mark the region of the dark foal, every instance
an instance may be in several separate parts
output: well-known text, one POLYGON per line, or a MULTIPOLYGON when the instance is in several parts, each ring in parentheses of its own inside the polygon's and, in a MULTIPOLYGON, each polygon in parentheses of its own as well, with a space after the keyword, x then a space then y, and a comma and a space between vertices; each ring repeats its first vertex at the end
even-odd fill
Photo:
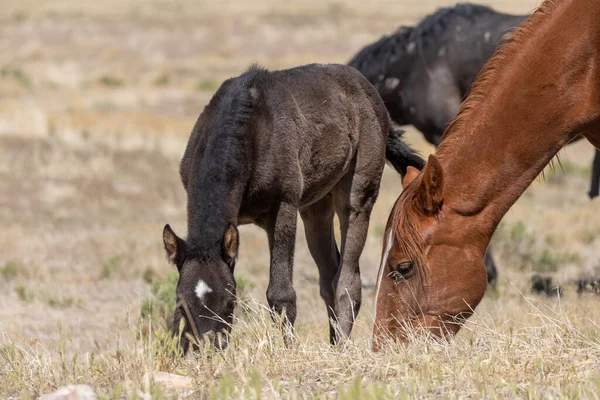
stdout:
MULTIPOLYGON (((177 265, 180 275, 176 293, 181 300, 175 314, 173 331, 178 332, 180 321, 185 321, 184 331, 202 336, 230 330, 235 302, 234 268, 238 249, 238 224, 255 223, 267 232, 271 256, 269 285, 266 294, 269 306, 292 327, 296 317, 296 294, 292 283, 297 214, 301 215, 309 248, 320 273, 320 291, 331 321, 336 321, 342 334, 348 338, 361 303, 361 286, 359 259, 365 243, 371 210, 376 200, 386 157, 401 174, 410 166, 422 168, 424 161, 402 142, 399 132, 393 130, 385 107, 375 88, 355 69, 340 65, 310 65, 292 69, 270 72, 256 67, 223 83, 200 116, 191 134, 180 168, 181 179, 188 196, 188 238, 179 239, 167 224, 162 237, 169 260, 177 265), (333 213, 340 219, 341 241, 339 251, 334 236, 333 213)), ((336 342, 336 327, 330 323, 330 341, 336 342)), ((183 338, 184 349, 190 345, 187 339, 183 338)), ((222 343, 213 334, 215 346, 222 343)))

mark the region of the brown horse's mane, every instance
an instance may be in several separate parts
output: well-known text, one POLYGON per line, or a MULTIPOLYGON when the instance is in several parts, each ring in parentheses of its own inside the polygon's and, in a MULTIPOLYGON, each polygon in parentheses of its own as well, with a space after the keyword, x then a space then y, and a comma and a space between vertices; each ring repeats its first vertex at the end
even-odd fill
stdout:
MULTIPOLYGON (((489 92, 495 87, 505 66, 511 61, 522 46, 532 35, 536 28, 547 20, 557 7, 567 2, 567 0, 546 0, 511 36, 503 45, 499 47, 480 73, 468 97, 463 103, 459 112, 446 129, 437 153, 452 146, 455 141, 447 140, 454 134, 470 124, 476 114, 480 104, 489 96, 489 92)), ((396 244, 411 260, 421 264, 424 259, 424 242, 418 222, 417 213, 413 200, 416 190, 422 178, 421 174, 407 186, 395 205, 390 229, 395 229, 394 233, 396 244)))
MULTIPOLYGON (((389 230, 394 230, 393 235, 395 243, 408 258, 419 265, 423 265, 424 259, 424 241, 422 236, 420 227, 413 203, 413 195, 412 193, 422 177, 420 175, 403 190, 408 194, 399 197, 394 207, 395 212, 390 213, 392 220, 389 229, 384 236, 384 240, 387 240, 389 230)), ((384 243, 385 250, 387 243, 384 243)))
POLYGON ((462 104, 459 112, 455 118, 451 121, 443 134, 439 149, 446 148, 452 142, 446 139, 456 132, 461 130, 464 126, 468 124, 481 102, 488 97, 489 93, 496 85, 505 66, 513 59, 515 54, 519 51, 523 44, 530 38, 537 27, 547 21, 557 7, 566 2, 565 0, 546 0, 518 29, 514 31, 506 41, 498 48, 479 74, 467 98, 462 104))

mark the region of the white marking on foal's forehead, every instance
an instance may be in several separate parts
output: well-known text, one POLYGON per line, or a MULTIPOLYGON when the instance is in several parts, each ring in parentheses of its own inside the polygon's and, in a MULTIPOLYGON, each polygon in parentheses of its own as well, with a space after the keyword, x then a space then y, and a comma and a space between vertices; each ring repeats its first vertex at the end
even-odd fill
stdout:
POLYGON ((199 280, 196 286, 195 291, 196 295, 201 301, 205 295, 213 291, 203 280, 199 280))

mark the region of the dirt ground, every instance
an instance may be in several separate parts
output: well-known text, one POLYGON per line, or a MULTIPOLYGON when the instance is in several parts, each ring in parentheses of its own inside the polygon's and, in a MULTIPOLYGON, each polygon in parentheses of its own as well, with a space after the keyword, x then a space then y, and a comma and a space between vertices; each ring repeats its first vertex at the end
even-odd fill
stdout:
MULTIPOLYGON (((166 263, 161 240, 162 227, 168 222, 183 236, 186 227, 185 198, 177 167, 194 121, 223 79, 240 74, 254 62, 273 70, 314 62, 344 63, 363 46, 403 24, 411 24, 451 1, 266 1, 224 1, 110 0, 101 2, 0 0, 0 333, 0 346, 28 342, 50 347, 67 338, 70 352, 111 352, 116 343, 135 343, 131 328, 139 317, 140 303, 150 295, 149 282, 163 278, 174 269, 166 263)), ((510 323, 529 303, 531 274, 539 272, 553 276, 556 282, 567 283, 579 276, 596 271, 600 264, 596 249, 600 239, 599 200, 589 201, 587 194, 593 148, 582 140, 561 152, 562 169, 546 170, 546 180, 534 183, 505 217, 493 242, 500 274, 497 294, 486 297, 478 310, 500 324, 510 323)), ((373 213, 368 241, 360 263, 365 292, 356 338, 368 338, 372 304, 372 291, 381 252, 381 237, 390 207, 401 191, 401 179, 387 167, 378 202, 373 213)), ((324 343, 328 341, 325 308, 319 296, 317 270, 307 250, 300 221, 295 262, 295 285, 298 296, 298 331, 313 336, 324 343)), ((265 234, 254 226, 241 227, 241 247, 237 273, 250 283, 252 297, 264 304, 268 277, 268 251, 265 234)), ((538 2, 527 0, 486 1, 499 11, 529 13, 538 2)), ((598 301, 579 298, 567 287, 564 300, 598 315, 598 301)), ((414 129, 408 129, 408 140, 425 155, 434 151, 414 129)), ((556 299, 535 299, 536 307, 554 310, 561 306, 556 299)))

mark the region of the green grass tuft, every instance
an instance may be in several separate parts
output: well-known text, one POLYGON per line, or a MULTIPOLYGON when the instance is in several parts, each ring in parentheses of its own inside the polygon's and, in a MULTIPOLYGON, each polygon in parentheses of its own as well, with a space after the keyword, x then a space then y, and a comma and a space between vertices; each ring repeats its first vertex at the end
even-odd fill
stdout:
POLYGON ((174 312, 176 305, 176 288, 179 277, 178 273, 174 271, 169 273, 166 279, 152 282, 151 287, 152 297, 144 300, 141 306, 141 320, 149 322, 155 328, 161 325, 168 326, 173 319, 174 312))
POLYGON ((219 82, 216 80, 212 78, 204 78, 200 80, 196 86, 197 91, 209 92, 213 92, 217 90, 219 86, 219 82))
POLYGON ((16 279, 19 275, 23 275, 24 273, 22 264, 16 261, 7 261, 0 269, 0 274, 6 281, 16 279))
POLYGON ((36 298, 35 293, 31 291, 24 286, 20 285, 15 288, 15 291, 21 301, 28 302, 34 301, 35 296, 36 298))
POLYGON ((121 272, 128 267, 126 266, 132 262, 132 261, 129 255, 125 254, 120 254, 111 257, 104 262, 101 269, 100 274, 100 279, 108 279, 112 277, 116 272, 121 272))
POLYGON ((105 86, 114 88, 124 86, 124 81, 120 78, 110 75, 105 75, 101 77, 100 77, 98 81, 100 84, 105 86))
POLYGON ((4 66, 0 68, 0 77, 7 79, 11 79, 15 81, 24 87, 28 88, 31 86, 31 82, 29 78, 21 68, 4 66))

